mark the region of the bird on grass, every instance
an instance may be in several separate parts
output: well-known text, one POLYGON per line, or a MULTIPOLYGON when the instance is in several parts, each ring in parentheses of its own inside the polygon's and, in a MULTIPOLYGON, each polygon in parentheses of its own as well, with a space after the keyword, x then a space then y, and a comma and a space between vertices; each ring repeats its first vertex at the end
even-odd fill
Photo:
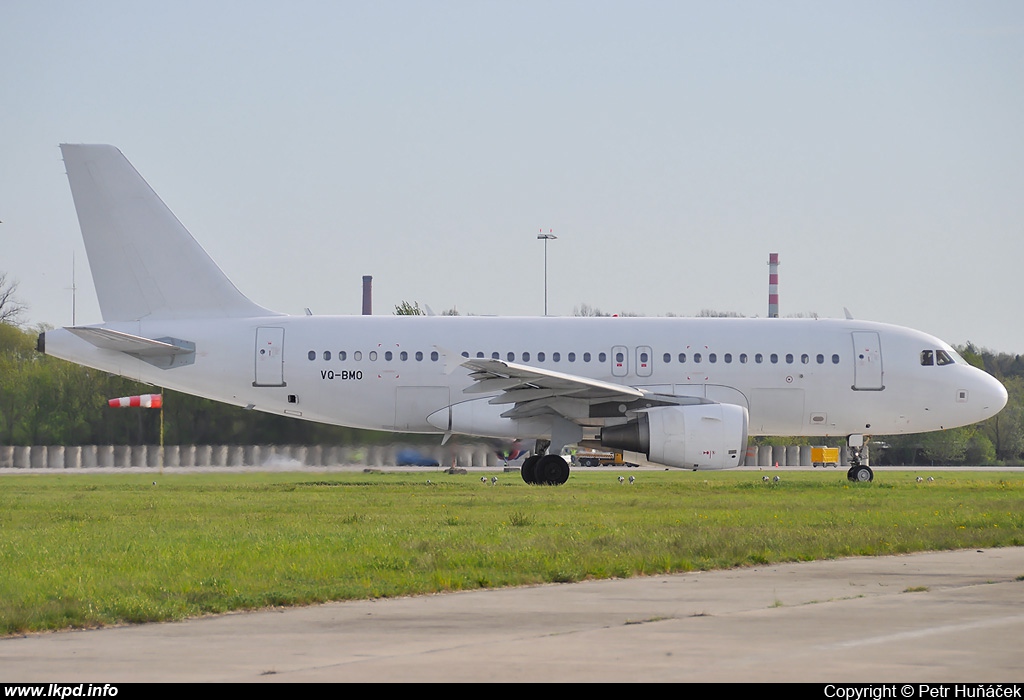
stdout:
POLYGON ((487 478, 484 476, 483 475, 480 479, 482 483, 487 483, 487 478))
POLYGON ((765 476, 762 476, 762 481, 766 483, 769 482, 769 478, 767 475, 763 475, 765 476))
POLYGON ((624 477, 620 475, 619 477, 618 475, 618 481, 621 485, 625 480, 624 477))
POLYGON ((916 482, 920 483, 924 481, 923 477, 918 476, 917 478, 916 476, 916 482))
POLYGON ((491 478, 491 482, 492 486, 497 484, 498 480, 499 479, 495 476, 492 476, 491 478))
POLYGON ((773 478, 773 482, 778 483, 781 481, 780 477, 777 475, 776 474, 773 478))
POLYGON ((635 482, 635 477, 634 475, 630 475, 628 481, 629 479, 629 483, 632 484, 635 482))

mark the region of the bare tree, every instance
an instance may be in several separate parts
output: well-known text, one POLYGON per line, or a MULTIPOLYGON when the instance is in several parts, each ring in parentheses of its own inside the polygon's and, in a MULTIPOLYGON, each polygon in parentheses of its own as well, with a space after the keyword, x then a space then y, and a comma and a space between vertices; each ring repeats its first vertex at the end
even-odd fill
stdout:
POLYGON ((8 280, 7 272, 0 272, 0 323, 5 323, 16 326, 20 325, 21 315, 27 310, 27 306, 17 297, 18 282, 14 280, 8 280))
POLYGON ((574 307, 573 315, 580 317, 597 317, 610 316, 611 314, 602 312, 599 308, 590 306, 589 304, 583 303, 576 307, 574 307))
POLYGON ((721 311, 704 308, 697 315, 698 318, 740 318, 744 315, 734 311, 721 311))

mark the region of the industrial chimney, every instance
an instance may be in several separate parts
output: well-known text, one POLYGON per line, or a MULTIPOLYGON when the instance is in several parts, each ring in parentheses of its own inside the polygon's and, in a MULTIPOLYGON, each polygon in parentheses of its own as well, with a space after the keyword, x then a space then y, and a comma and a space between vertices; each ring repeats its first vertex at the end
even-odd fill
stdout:
POLYGON ((778 272, 779 258, 778 253, 770 253, 769 262, 768 313, 768 318, 779 318, 778 272))
POLYGON ((372 315, 372 276, 364 275, 362 278, 362 315, 372 315))

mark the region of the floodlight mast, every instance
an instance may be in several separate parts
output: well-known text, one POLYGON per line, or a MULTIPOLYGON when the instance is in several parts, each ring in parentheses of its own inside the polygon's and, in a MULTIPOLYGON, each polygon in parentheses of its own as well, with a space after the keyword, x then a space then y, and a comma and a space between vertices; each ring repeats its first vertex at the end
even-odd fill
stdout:
POLYGON ((544 241, 544 317, 548 316, 548 295, 547 272, 547 244, 549 240, 555 240, 558 238, 549 230, 548 234, 542 232, 537 235, 537 238, 544 241))

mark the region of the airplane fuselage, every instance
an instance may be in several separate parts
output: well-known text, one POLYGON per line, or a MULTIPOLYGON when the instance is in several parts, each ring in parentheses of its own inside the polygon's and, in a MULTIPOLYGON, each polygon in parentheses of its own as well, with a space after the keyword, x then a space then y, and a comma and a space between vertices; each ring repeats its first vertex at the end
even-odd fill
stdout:
MULTIPOLYGON (((459 405, 457 432, 498 437, 544 437, 551 425, 544 418, 501 418, 508 406, 489 402, 499 392, 471 393, 474 382, 458 364, 471 357, 520 363, 636 388, 655 395, 688 396, 747 408, 750 435, 833 436, 860 433, 879 435, 933 431, 981 421, 1002 407, 1002 387, 992 377, 964 363, 946 343, 925 333, 891 325, 851 320, 795 319, 557 318, 368 316, 269 316, 261 318, 111 323, 105 327, 148 338, 184 338, 195 343, 194 362, 166 370, 121 352, 98 348, 63 330, 46 332, 46 353, 149 383, 263 411, 358 428, 440 434, 448 428, 435 413, 459 405), (923 352, 932 358, 940 350, 953 362, 923 364, 923 352)), ((626 418, 605 413, 573 416, 581 425, 599 427, 626 418)), ((562 413, 572 414, 571 398, 562 413)))

